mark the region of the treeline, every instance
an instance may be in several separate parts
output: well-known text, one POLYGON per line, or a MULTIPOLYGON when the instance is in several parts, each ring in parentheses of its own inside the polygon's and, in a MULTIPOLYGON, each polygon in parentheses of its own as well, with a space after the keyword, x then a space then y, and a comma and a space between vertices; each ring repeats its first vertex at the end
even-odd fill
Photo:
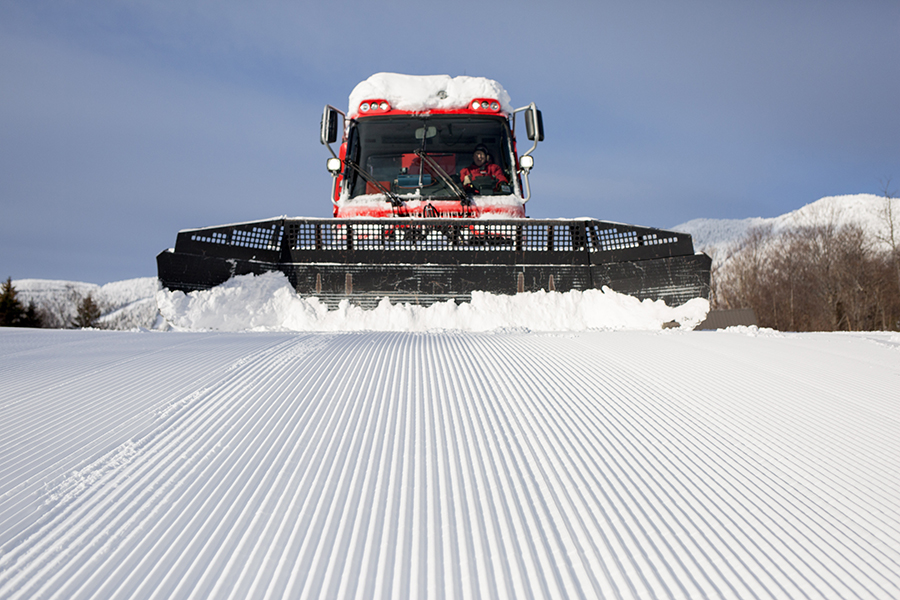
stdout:
POLYGON ((752 229, 741 244, 713 272, 712 308, 753 308, 760 326, 786 331, 837 331, 900 330, 900 253, 891 218, 885 239, 874 239, 859 226, 826 224, 776 232, 771 227, 752 229))
POLYGON ((73 299, 76 305, 75 317, 70 319, 62 319, 55 313, 51 313, 36 307, 35 303, 31 301, 25 306, 18 297, 18 293, 12 283, 11 276, 0 287, 0 326, 9 327, 56 328, 71 328, 98 327, 102 312, 99 306, 93 299, 91 294, 73 299))

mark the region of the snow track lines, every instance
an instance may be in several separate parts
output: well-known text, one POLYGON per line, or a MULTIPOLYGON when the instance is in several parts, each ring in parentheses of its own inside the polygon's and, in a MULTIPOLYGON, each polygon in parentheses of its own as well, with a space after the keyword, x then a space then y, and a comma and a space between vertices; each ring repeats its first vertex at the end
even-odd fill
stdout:
POLYGON ((900 598, 900 338, 890 334, 756 336, 709 332, 221 334, 0 331, 0 598, 900 598))

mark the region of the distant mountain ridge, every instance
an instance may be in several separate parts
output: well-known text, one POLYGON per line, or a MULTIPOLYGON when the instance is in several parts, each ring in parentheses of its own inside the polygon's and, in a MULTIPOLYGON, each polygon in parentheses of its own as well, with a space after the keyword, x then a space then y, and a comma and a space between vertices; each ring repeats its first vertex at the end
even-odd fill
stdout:
POLYGON ((153 327, 158 316, 155 295, 158 288, 157 277, 144 277, 100 285, 82 282, 59 280, 27 279, 14 280, 13 284, 21 301, 26 305, 33 301, 49 327, 65 328, 74 320, 79 303, 90 294, 101 310, 101 315, 98 324, 104 328, 122 330, 153 327))
POLYGON ((711 255, 715 260, 735 247, 752 227, 771 226, 775 232, 799 227, 832 224, 838 226, 850 224, 858 225, 867 232, 876 248, 888 250, 889 227, 888 208, 894 221, 895 236, 900 235, 900 199, 890 199, 872 194, 858 194, 825 197, 781 216, 770 218, 720 219, 695 219, 673 227, 674 230, 692 234, 695 249, 711 255))

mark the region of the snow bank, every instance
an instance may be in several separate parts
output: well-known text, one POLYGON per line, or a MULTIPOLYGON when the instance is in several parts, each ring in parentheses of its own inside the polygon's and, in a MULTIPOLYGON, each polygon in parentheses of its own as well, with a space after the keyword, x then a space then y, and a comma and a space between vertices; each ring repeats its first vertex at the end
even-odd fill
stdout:
POLYGON ((184 330, 263 331, 416 331, 443 330, 482 331, 507 330, 555 331, 608 330, 659 330, 665 323, 676 322, 682 328, 692 328, 704 318, 708 310, 708 300, 695 299, 679 307, 669 307, 662 301, 639 300, 607 289, 565 292, 540 292, 506 296, 475 292, 470 303, 457 305, 451 301, 424 307, 406 304, 393 306, 386 298, 374 310, 365 310, 345 302, 332 312, 316 298, 301 298, 296 294, 285 276, 280 273, 269 273, 259 276, 239 276, 212 290, 188 293, 160 290, 156 297, 161 314, 171 327, 184 330))
POLYGON ((500 102, 502 110, 510 113, 513 109, 510 98, 505 89, 496 81, 481 77, 471 77, 465 76, 451 77, 447 75, 418 76, 389 73, 377 73, 357 85, 350 94, 348 116, 353 119, 358 113, 358 107, 363 100, 372 99, 383 99, 388 101, 394 109, 416 112, 422 112, 432 109, 451 109, 465 107, 473 98, 487 98, 496 99, 500 102))

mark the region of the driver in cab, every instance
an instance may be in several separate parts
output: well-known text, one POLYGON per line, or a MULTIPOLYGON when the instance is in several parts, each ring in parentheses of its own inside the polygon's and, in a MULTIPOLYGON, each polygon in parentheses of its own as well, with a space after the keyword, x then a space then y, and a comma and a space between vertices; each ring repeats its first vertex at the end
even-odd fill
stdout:
POLYGON ((473 155, 473 164, 461 170, 460 175, 465 191, 469 193, 476 194, 480 193, 474 184, 476 179, 488 177, 493 180, 493 189, 497 192, 502 184, 508 184, 508 180, 499 166, 490 161, 490 156, 486 147, 482 144, 478 144, 475 148, 473 155))

